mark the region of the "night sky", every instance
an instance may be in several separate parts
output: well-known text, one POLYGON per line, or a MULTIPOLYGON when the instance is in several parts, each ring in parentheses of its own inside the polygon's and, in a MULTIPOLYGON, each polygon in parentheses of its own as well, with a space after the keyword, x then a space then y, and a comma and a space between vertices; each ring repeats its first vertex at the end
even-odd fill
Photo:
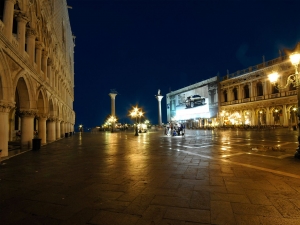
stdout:
MULTIPOLYGON (((75 95, 74 108, 76 115, 75 131, 80 123, 88 128, 103 124, 111 109, 109 93, 111 89, 116 89, 119 94, 116 98, 116 114, 120 123, 130 122, 128 112, 132 107, 137 105, 143 109, 145 116, 153 124, 158 124, 158 106, 155 97, 159 88, 164 96, 171 90, 176 90, 217 75, 224 76, 227 72, 231 73, 261 63, 264 54, 266 62, 279 56, 279 50, 286 48, 292 49, 300 39, 300 21, 299 17, 300 1, 276 0, 202 0, 192 1, 184 0, 180 1, 154 0, 67 0, 68 5, 72 7, 69 11, 72 32, 76 36, 75 45, 75 95)), ((165 96, 162 101, 162 120, 166 123, 166 102, 165 96)))

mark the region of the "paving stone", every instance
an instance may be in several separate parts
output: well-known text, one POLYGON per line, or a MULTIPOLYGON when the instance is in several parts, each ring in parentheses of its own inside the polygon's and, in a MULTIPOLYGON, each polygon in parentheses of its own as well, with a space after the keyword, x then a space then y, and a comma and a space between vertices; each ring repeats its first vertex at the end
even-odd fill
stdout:
POLYGON ((211 207, 210 211, 211 217, 211 222, 212 224, 225 225, 236 224, 236 223, 233 212, 231 206, 230 202, 222 201, 213 201, 212 199, 211 203, 211 207))
POLYGON ((155 196, 153 200, 151 202, 152 205, 159 205, 170 206, 185 207, 189 207, 189 199, 187 198, 178 197, 162 196, 155 196))
POLYGON ((235 194, 225 193, 211 193, 210 195, 210 199, 213 201, 219 201, 232 202, 247 203, 251 203, 246 195, 235 194))
POLYGON ((257 190, 246 190, 246 193, 248 197, 251 202, 251 203, 255 204, 264 205, 272 205, 272 204, 269 199, 264 192, 257 190))
POLYGON ((262 224, 260 220, 260 217, 259 216, 249 215, 235 215, 236 223, 238 225, 260 225, 262 224))
POLYGON ((136 223, 140 218, 139 216, 121 213, 112 212, 106 211, 101 211, 88 222, 92 224, 109 225, 121 225, 119 224, 126 225, 131 225, 136 223))
MULTIPOLYGON (((279 158, 270 152, 271 157, 247 155, 243 148, 244 144, 249 144, 248 139, 259 139, 262 132, 253 133, 247 131, 251 138, 239 138, 235 146, 235 137, 231 138, 231 145, 235 148, 228 153, 240 153, 225 160, 221 156, 220 146, 222 143, 220 138, 210 139, 195 134, 186 136, 184 140, 162 136, 154 132, 145 134, 145 142, 137 142, 137 137, 128 133, 125 140, 125 133, 100 133, 96 134, 82 133, 80 146, 79 137, 75 135, 42 147, 38 152, 27 152, 7 160, 0 167, 0 212, 1 224, 123 224, 151 225, 164 224, 194 225, 205 224, 296 224, 300 218, 300 180, 297 176, 299 162, 292 157, 279 158), (199 147, 207 144, 205 148, 199 147), (203 155, 210 157, 204 159, 203 155)), ((278 136, 274 135, 265 141, 276 141, 278 136)), ((228 138, 237 133, 223 132, 228 138)), ((222 137, 223 131, 215 135, 222 137)))
POLYGON ((262 225, 294 225, 299 224, 299 218, 287 218, 271 217, 264 217, 260 216, 260 221, 262 225))
POLYGON ((243 203, 231 203, 233 211, 235 214, 246 215, 254 215, 261 216, 278 217, 282 216, 280 214, 274 206, 258 205, 249 204, 243 203))
POLYGON ((169 219, 176 220, 193 222, 206 223, 210 223, 210 211, 206 210, 191 209, 185 208, 172 207, 168 208, 166 213, 164 216, 164 218, 169 219))
POLYGON ((283 216, 283 217, 288 218, 295 217, 299 217, 299 222, 300 220, 300 210, 297 206, 287 199, 277 198, 270 198, 270 200, 272 203, 276 208, 283 216))
POLYGON ((193 191, 192 198, 191 196, 190 203, 190 208, 198 209, 209 210, 210 208, 210 192, 206 191, 193 191))

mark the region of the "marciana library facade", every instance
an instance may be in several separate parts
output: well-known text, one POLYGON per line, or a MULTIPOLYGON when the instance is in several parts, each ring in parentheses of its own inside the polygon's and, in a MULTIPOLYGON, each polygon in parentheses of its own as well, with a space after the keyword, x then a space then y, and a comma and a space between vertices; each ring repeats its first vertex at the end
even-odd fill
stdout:
POLYGON ((2 150, 2 157, 8 155, 9 142, 14 141, 19 139, 21 144, 22 148, 31 148, 34 133, 40 139, 42 144, 45 144, 59 139, 67 133, 73 131, 75 120, 75 114, 73 110, 74 92, 74 36, 72 35, 68 12, 68 8, 66 0, 2 0, 0 3, 0 138, 0 150, 2 150), (21 135, 16 135, 20 131, 21 135))
MULTIPOLYGON (((278 85, 283 86, 285 85, 289 75, 295 74, 295 66, 291 63, 288 53, 277 58, 236 72, 222 77, 217 76, 184 88, 171 92, 167 94, 167 117, 168 121, 184 122, 188 128, 197 128, 213 126, 236 125, 257 126, 277 126, 291 127, 297 125, 297 113, 298 109, 297 90, 292 84, 288 85, 283 89, 276 88, 278 85), (271 83, 267 76, 276 70, 280 76, 279 81, 275 84, 271 83)), ((296 49, 300 49, 298 44, 296 49)))

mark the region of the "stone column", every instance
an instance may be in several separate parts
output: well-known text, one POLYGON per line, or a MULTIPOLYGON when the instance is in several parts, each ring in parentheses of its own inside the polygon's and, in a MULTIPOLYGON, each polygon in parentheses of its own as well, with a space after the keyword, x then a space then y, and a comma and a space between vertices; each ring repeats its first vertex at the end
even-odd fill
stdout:
POLYGON ((114 116, 115 116, 115 98, 117 94, 118 93, 110 93, 109 95, 111 98, 111 115, 114 116))
POLYGON ((254 126, 258 124, 256 124, 257 118, 256 120, 257 114, 256 116, 255 110, 252 109, 251 112, 251 126, 254 126))
POLYGON ((31 28, 27 28, 27 33, 26 31, 27 39, 27 52, 29 56, 30 62, 33 63, 35 62, 35 42, 36 32, 35 30, 31 28))
POLYGON ((38 136, 41 140, 41 144, 46 144, 47 142, 46 129, 46 125, 47 115, 41 114, 39 114, 38 117, 38 136))
POLYGON ((284 127, 288 127, 288 119, 287 114, 286 105, 283 105, 282 113, 283 117, 283 125, 284 127))
POLYGON ((14 107, 14 104, 0 104, 0 144, 0 150, 2 150, 2 152, 0 154, 0 158, 3 157, 8 156, 8 150, 9 132, 9 114, 10 110, 14 107))
POLYGON ((17 28, 17 35, 19 43, 19 49, 22 54, 25 52, 25 47, 26 29, 26 24, 28 21, 28 19, 25 14, 21 13, 19 13, 16 19, 18 23, 17 28))
POLYGON ((14 8, 15 0, 5 0, 4 6, 3 17, 4 28, 3 32, 7 39, 10 41, 12 40, 12 30, 13 24, 14 8))
POLYGON ((55 127, 56 123, 56 119, 54 118, 49 118, 47 124, 47 140, 50 142, 52 142, 56 140, 56 129, 55 127))
POLYGON ((27 149, 25 148, 31 149, 32 147, 32 140, 34 136, 34 119, 36 112, 37 111, 31 110, 20 110, 21 118, 21 148, 23 149, 27 149))
POLYGON ((43 71, 44 75, 44 79, 48 78, 47 77, 47 64, 48 56, 48 52, 44 50, 42 53, 42 56, 41 69, 43 71))
POLYGON ((62 120, 61 125, 61 137, 63 138, 65 134, 64 123, 62 120))
POLYGON ((271 118, 270 120, 271 116, 271 113, 269 109, 269 107, 267 107, 266 110, 266 125, 271 125, 271 118))
POLYGON ((60 124, 60 120, 57 119, 56 122, 56 139, 60 139, 61 137, 61 132, 60 134, 61 129, 60 124))
POLYGON ((161 101, 163 97, 163 96, 159 94, 160 95, 156 95, 156 98, 158 102, 158 125, 161 126, 162 125, 162 121, 161 106, 161 101))
POLYGON ((37 72, 39 73, 41 72, 41 68, 42 54, 43 43, 38 41, 37 40, 35 44, 36 48, 36 56, 37 72))

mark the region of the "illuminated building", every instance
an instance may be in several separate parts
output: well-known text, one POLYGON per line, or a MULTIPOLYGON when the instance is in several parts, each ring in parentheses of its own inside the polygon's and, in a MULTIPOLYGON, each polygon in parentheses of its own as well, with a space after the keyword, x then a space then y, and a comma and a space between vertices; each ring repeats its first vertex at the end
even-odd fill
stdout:
POLYGON ((194 84, 169 93, 166 95, 167 107, 167 116, 168 122, 174 121, 178 122, 185 123, 188 128, 199 128, 204 127, 215 126, 219 123, 217 119, 219 99, 218 98, 218 76, 211 78, 194 84))
POLYGON ((219 117, 222 124, 227 125, 240 125, 263 126, 275 125, 287 127, 297 125, 297 90, 292 84, 281 90, 276 87, 276 83, 271 83, 268 78, 268 75, 277 70, 281 75, 281 77, 277 84, 281 86, 286 82, 287 77, 295 72, 295 68, 290 61, 289 57, 284 55, 277 58, 243 70, 238 71, 232 74, 228 74, 220 79, 220 110, 219 117))
POLYGON ((0 115, 0 148, 2 151, 2 157, 8 155, 8 141, 16 141, 16 133, 19 129, 21 133, 20 143, 22 148, 30 149, 32 144, 34 133, 38 133, 38 138, 40 138, 42 144, 52 142, 64 136, 66 133, 73 132, 75 120, 75 114, 73 110, 74 92, 74 36, 72 35, 68 13, 68 8, 66 0, 45 1, 39 0, 24 0, 20 1, 12 0, 5 0, 0 2, 0 115))

